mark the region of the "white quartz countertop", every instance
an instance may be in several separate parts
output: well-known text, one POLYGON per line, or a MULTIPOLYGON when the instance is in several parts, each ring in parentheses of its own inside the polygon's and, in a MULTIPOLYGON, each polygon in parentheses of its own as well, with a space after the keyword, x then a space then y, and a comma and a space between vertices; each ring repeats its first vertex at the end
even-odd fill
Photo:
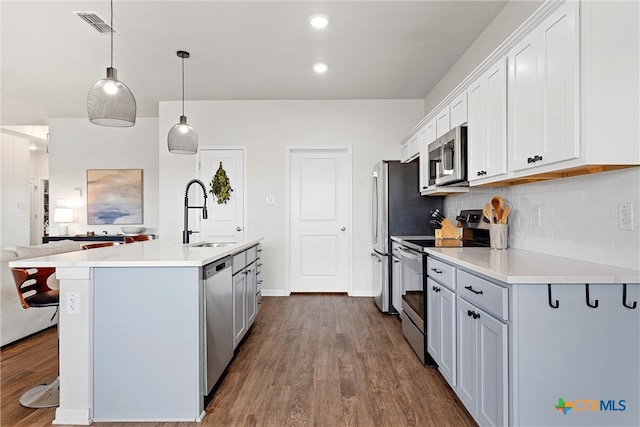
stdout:
POLYGON ((184 245, 174 239, 161 239, 152 240, 112 246, 87 250, 76 251, 40 257, 24 259, 10 262, 11 267, 107 267, 200 267, 228 256, 242 251, 259 243, 263 238, 247 239, 230 246, 216 247, 194 247, 198 242, 188 245, 184 245))
MULTIPOLYGON (((428 254, 461 267, 508 284, 550 284, 566 283, 570 284, 603 283, 640 283, 640 271, 584 261, 541 253, 518 249, 495 250, 486 248, 435 247, 422 249, 428 254)), ((401 242, 403 238, 414 239, 419 236, 399 237, 393 239, 401 242)))
POLYGON ((452 262, 462 267, 478 273, 509 284, 542 284, 573 283, 577 284, 594 283, 640 283, 640 271, 616 267, 518 249, 495 250, 487 248, 426 248, 424 251, 443 260, 452 262))

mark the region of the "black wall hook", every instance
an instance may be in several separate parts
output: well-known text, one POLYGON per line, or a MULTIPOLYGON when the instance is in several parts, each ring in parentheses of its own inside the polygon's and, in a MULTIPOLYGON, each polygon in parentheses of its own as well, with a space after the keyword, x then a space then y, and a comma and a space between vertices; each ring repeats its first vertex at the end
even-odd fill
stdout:
POLYGON ((631 305, 627 304, 627 285, 625 282, 623 285, 623 305, 627 308, 631 309, 635 309, 637 306, 637 301, 634 301, 631 305))
POLYGON ((555 309, 559 308, 559 301, 557 300, 553 301, 552 296, 551 284, 548 284, 548 303, 550 307, 555 309))
POLYGON ((586 303, 589 307, 593 308, 597 308, 599 303, 600 302, 596 299, 593 304, 591 303, 589 293, 589 284, 585 284, 586 290, 586 303))

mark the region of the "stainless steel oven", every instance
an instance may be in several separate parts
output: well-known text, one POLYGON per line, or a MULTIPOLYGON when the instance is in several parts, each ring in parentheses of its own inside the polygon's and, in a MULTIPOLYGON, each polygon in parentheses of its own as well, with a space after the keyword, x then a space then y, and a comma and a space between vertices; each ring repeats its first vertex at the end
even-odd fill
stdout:
POLYGON ((458 126, 428 145, 429 173, 429 185, 450 185, 448 184, 466 185, 467 177, 467 127, 458 126))
POLYGON ((403 287, 402 296, 402 329, 404 335, 422 362, 425 363, 424 339, 425 330, 425 306, 424 301, 425 295, 423 281, 423 255, 421 251, 417 251, 406 246, 400 246, 399 250, 400 258, 401 279, 403 287))
POLYGON ((423 363, 428 366, 436 366, 435 362, 428 353, 426 348, 427 320, 427 290, 426 254, 422 249, 432 247, 478 247, 489 248, 488 223, 484 223, 482 210, 462 210, 456 219, 463 232, 463 238, 458 240, 448 239, 436 239, 430 236, 425 236, 421 238, 413 238, 403 239, 400 248, 400 259, 403 289, 402 296, 402 310, 401 317, 403 334, 415 352, 423 363))

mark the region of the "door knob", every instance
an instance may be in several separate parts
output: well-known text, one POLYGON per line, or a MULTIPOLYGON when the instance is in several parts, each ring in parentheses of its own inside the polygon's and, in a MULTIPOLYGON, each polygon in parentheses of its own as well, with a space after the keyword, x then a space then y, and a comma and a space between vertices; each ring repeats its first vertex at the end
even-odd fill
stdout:
POLYGON ((346 229, 347 228, 343 226, 342 228, 341 226, 341 231, 345 231, 346 229))
POLYGON ((238 226, 236 229, 237 233, 238 232, 242 231, 242 228, 238 226))

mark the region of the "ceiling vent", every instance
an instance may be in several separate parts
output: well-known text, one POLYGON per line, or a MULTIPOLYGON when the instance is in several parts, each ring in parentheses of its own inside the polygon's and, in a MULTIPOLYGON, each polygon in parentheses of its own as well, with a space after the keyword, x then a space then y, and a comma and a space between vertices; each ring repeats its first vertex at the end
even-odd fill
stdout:
MULTIPOLYGON (((88 24, 97 31, 102 34, 110 34, 112 30, 109 24, 105 22, 103 18, 99 16, 96 12, 90 11, 76 11, 72 13, 74 13, 88 24)), ((115 28, 112 33, 117 34, 118 32, 115 28)))

